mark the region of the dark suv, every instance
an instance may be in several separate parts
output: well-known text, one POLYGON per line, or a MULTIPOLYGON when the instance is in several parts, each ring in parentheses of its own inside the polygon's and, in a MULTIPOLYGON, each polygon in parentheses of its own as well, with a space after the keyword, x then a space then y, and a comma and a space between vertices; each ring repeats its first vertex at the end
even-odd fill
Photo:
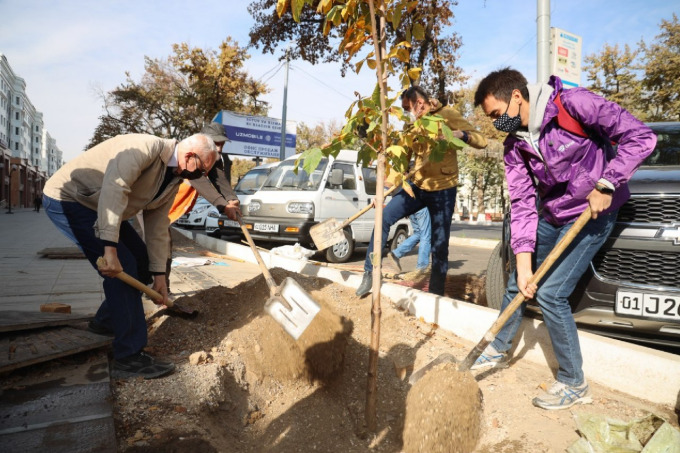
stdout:
MULTIPOLYGON (((680 122, 648 124, 658 136, 657 147, 630 180, 631 199, 619 210, 616 226, 610 237, 595 257, 570 298, 574 317, 580 329, 608 336, 651 344, 680 347, 680 122)), ((514 256, 509 245, 509 216, 505 215, 503 239, 493 252, 488 265, 486 286, 488 306, 499 309, 510 269, 514 270, 514 256)), ((531 300, 527 312, 541 314, 535 302, 531 300)))

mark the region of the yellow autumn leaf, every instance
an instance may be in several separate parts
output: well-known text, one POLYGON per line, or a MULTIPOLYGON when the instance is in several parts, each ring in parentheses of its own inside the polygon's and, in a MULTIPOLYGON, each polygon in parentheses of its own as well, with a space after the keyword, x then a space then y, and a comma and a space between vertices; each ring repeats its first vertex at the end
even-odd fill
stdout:
POLYGON ((289 0, 278 0, 277 2, 276 11, 278 16, 281 17, 284 13, 286 9, 288 1, 289 0))
POLYGON ((417 23, 413 26, 412 30, 412 34, 413 38, 419 41, 423 40, 425 36, 424 28, 421 24, 417 23))
POLYGON ((411 80, 416 80, 419 78, 422 71, 422 68, 412 68, 408 69, 408 75, 411 80))
POLYGON ((376 66, 376 60, 374 59, 367 59, 366 62, 370 69, 375 70, 376 66))

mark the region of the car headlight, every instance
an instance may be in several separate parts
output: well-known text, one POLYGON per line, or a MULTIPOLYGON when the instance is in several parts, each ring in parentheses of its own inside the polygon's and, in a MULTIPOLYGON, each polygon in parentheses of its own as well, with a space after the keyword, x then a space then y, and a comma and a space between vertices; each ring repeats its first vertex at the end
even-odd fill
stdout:
POLYGON ((287 205, 287 211, 292 214, 310 214, 310 215, 314 213, 314 202, 292 202, 287 205))
POLYGON ((213 218, 219 218, 220 215, 218 211, 210 211, 207 216, 213 218))
POLYGON ((248 212, 251 213, 260 210, 261 206, 261 203, 258 201, 251 201, 248 205, 248 212))
POLYGON ((211 206, 198 206, 200 207, 196 207, 191 211, 195 214, 198 214, 203 212, 209 208, 211 206))

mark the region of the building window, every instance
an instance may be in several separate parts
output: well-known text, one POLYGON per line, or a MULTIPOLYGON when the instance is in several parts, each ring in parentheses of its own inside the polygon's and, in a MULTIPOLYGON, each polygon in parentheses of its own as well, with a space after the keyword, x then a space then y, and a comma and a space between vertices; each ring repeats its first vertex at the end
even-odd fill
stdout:
POLYGON ((15 112, 15 119, 18 120, 19 120, 19 112, 17 112, 19 111, 15 112))
POLYGON ((15 150, 19 150, 19 143, 17 142, 15 142, 15 150))
POLYGON ((15 134, 18 135, 19 135, 19 127, 15 127, 15 134))
POLYGON ((20 100, 19 96, 16 96, 16 104, 18 105, 20 104, 20 100))

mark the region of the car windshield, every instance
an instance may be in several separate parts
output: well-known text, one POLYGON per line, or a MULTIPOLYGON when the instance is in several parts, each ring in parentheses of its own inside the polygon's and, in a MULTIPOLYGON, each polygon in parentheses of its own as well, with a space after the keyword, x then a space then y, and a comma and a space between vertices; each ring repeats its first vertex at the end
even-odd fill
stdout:
POLYGON ((234 188, 234 191, 238 194, 244 194, 249 195, 255 193, 263 184, 266 180, 269 169, 259 169, 255 168, 247 172, 239 181, 234 188))
POLYGON ((655 149, 652 154, 645 159, 643 166, 680 166, 680 127, 679 123, 669 124, 658 123, 649 125, 657 135, 657 144, 655 149))
POLYGON ((303 169, 304 161, 300 160, 296 175, 295 170, 295 161, 285 161, 278 166, 270 175, 260 190, 273 190, 312 191, 318 188, 329 160, 323 158, 319 163, 310 176, 303 169))

